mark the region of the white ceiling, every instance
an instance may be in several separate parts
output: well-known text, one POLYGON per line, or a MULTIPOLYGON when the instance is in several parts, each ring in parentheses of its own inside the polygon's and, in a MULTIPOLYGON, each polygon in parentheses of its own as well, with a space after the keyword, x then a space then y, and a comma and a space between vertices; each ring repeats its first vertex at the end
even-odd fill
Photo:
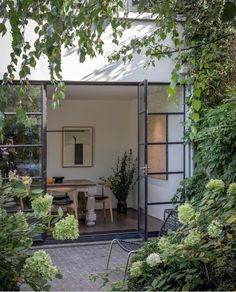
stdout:
MULTIPOLYGON (((112 85, 66 85, 66 92, 65 92, 67 101, 68 100, 123 100, 128 100, 135 99, 137 96, 137 86, 112 85)), ((53 91, 53 87, 49 85, 48 87, 47 85, 47 98, 51 98, 53 91)))

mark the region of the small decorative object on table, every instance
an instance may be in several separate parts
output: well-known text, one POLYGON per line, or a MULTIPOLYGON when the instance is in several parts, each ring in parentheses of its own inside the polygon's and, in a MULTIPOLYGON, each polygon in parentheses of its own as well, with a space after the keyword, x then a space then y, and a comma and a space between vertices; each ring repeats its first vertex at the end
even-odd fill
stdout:
POLYGON ((127 211, 127 202, 126 202, 129 192, 133 187, 135 182, 134 177, 135 179, 136 167, 136 160, 133 156, 131 148, 128 153, 125 151, 122 157, 118 157, 115 168, 112 168, 112 172, 114 173, 107 178, 100 178, 103 182, 109 183, 111 191, 112 191, 118 202, 117 203, 117 212, 120 213, 126 213, 127 211))
POLYGON ((54 176, 56 177, 53 177, 55 183, 63 183, 63 181, 64 177, 54 176))

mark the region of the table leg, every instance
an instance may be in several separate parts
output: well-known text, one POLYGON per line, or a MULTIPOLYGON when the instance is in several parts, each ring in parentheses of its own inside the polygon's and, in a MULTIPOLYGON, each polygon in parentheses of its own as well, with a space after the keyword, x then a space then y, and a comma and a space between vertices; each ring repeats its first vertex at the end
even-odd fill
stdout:
POLYGON ((95 206, 95 196, 94 198, 95 191, 91 190, 93 189, 91 188, 87 195, 87 207, 86 222, 88 226, 94 226, 95 224, 96 219, 95 206))
POLYGON ((78 198, 78 194, 77 196, 78 192, 76 191, 74 191, 73 194, 73 200, 75 211, 75 216, 78 221, 78 203, 77 205, 78 198))

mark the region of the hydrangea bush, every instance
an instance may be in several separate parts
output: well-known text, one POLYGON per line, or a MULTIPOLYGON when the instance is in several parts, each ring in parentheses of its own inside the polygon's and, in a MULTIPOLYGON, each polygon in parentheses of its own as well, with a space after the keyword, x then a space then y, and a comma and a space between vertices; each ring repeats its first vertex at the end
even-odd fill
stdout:
POLYGON ((133 258, 128 277, 128 289, 138 291, 149 290, 153 291, 166 290, 183 291, 196 290, 200 291, 211 290, 224 290, 231 291, 236 289, 236 255, 235 251, 236 243, 236 183, 230 184, 227 190, 222 180, 212 179, 207 183, 204 195, 200 205, 195 203, 194 199, 178 207, 178 216, 183 225, 180 230, 171 233, 157 240, 153 240, 147 243, 133 258))
POLYGON ((67 217, 63 219, 62 219, 55 224, 55 228, 53 230, 53 236, 54 238, 59 240, 70 239, 76 239, 79 237, 78 222, 79 221, 76 221, 73 215, 67 215, 67 217))
POLYGON ((32 179, 27 176, 20 176, 14 171, 9 173, 9 182, 4 184, 0 174, 0 267, 0 291, 13 290, 19 290, 22 283, 27 283, 33 289, 39 291, 45 291, 50 289, 49 281, 56 277, 61 279, 61 275, 55 266, 53 266, 50 256, 41 250, 37 251, 32 255, 30 255, 30 248, 33 243, 32 237, 48 230, 50 230, 55 238, 60 240, 73 239, 77 239, 79 235, 78 226, 78 222, 72 214, 63 219, 63 212, 60 208, 57 215, 51 215, 52 196, 46 194, 45 196, 41 190, 31 190, 32 179), (31 201, 32 208, 34 212, 29 212, 19 211, 15 213, 8 212, 10 206, 11 207, 15 199, 24 197, 28 197, 31 201))

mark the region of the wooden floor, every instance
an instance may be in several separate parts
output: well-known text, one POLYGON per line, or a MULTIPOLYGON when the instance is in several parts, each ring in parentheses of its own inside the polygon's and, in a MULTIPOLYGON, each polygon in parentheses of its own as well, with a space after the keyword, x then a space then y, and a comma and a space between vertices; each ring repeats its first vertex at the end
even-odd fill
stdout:
MULTIPOLYGON (((129 232, 133 232, 137 231, 137 222, 138 218, 136 210, 129 208, 128 207, 127 214, 117 213, 116 209, 113 209, 113 223, 111 223, 109 210, 107 210, 106 219, 104 219, 104 215, 103 210, 96 210, 97 217, 95 226, 86 226, 85 216, 82 216, 79 220, 79 227, 80 235, 89 235, 103 234, 116 233, 129 232)), ((161 220, 151 216, 148 216, 147 220, 148 222, 148 232, 155 232, 159 231, 163 223, 161 220)), ((19 204, 7 211, 14 212, 19 211, 20 206, 19 204)), ((142 219, 139 221, 143 221, 142 219)))
MULTIPOLYGON (((128 231, 137 231, 137 211, 133 209, 128 209, 126 214, 117 213, 115 209, 114 208, 113 213, 114 220, 112 224, 111 222, 108 210, 107 209, 106 221, 104 218, 103 211, 101 210, 96 210, 97 219, 96 221, 96 225, 94 226, 87 226, 85 220, 81 218, 79 221, 79 224, 80 234, 105 233, 118 232, 123 231, 127 232, 128 231)), ((156 231, 160 230, 160 228, 163 222, 160 220, 151 216, 148 216, 148 231, 156 231)))

